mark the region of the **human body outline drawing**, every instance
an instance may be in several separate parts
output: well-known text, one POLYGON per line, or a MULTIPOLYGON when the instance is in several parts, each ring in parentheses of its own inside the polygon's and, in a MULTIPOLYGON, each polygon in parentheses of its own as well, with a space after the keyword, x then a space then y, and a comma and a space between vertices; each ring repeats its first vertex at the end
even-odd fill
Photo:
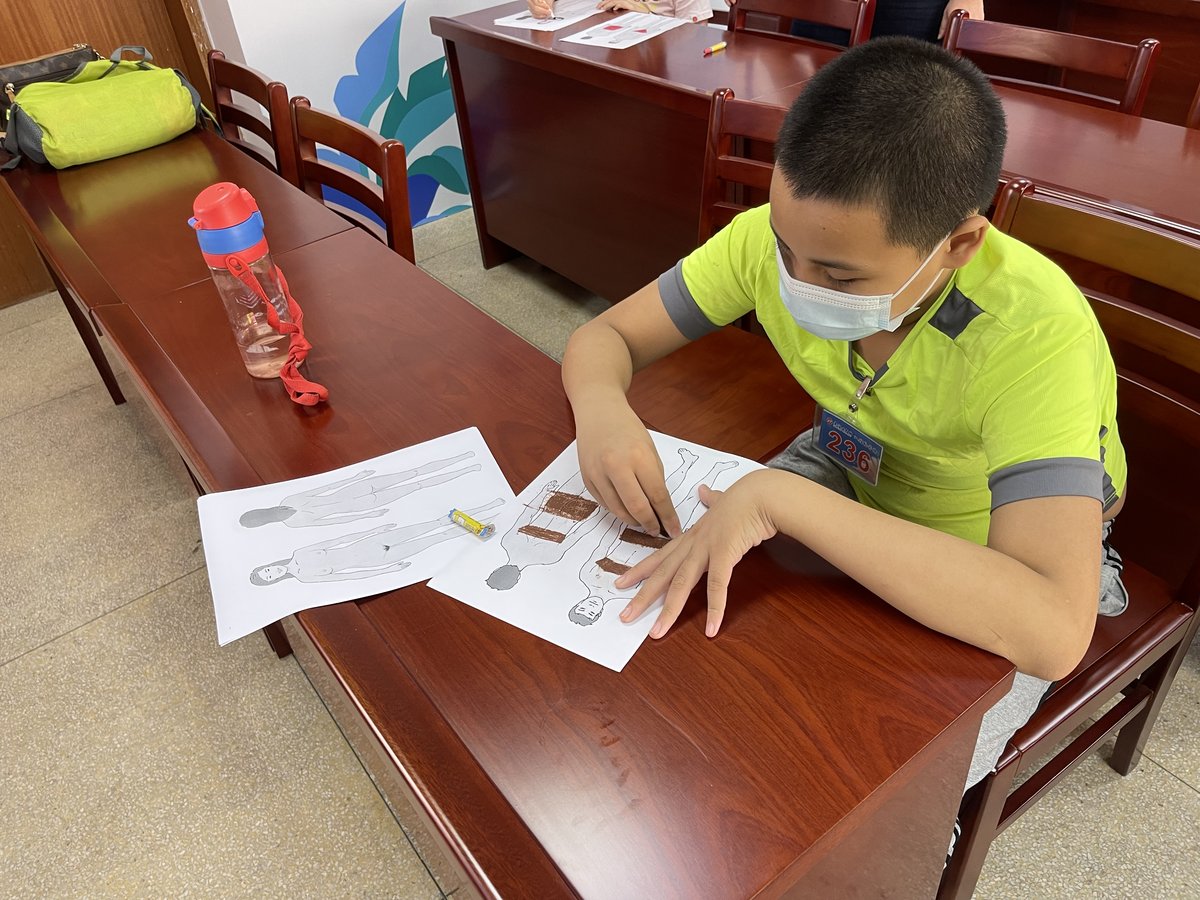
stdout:
MULTIPOLYGON (((344 535, 297 549, 290 558, 255 567, 250 574, 251 583, 260 587, 275 584, 293 578, 302 583, 320 583, 357 580, 400 571, 411 565, 409 558, 443 542, 471 535, 470 531, 445 517, 404 526, 388 523, 366 531, 344 535)), ((485 505, 464 511, 471 515, 479 516, 503 506, 505 501, 498 498, 485 505)))
MULTIPOLYGON (((665 538, 651 536, 626 525, 614 517, 599 545, 607 547, 598 559, 590 557, 580 570, 578 577, 589 593, 567 610, 567 618, 575 625, 588 626, 598 622, 608 604, 615 599, 629 600, 637 593, 637 585, 621 591, 615 587, 615 579, 668 542, 665 538)), ((681 526, 685 532, 700 518, 699 486, 704 485, 714 489, 722 474, 738 465, 737 461, 721 460, 714 463, 707 473, 680 490, 684 477, 699 457, 687 448, 678 448, 682 463, 667 481, 666 486, 678 513, 681 526)))
POLYGON ((532 566, 553 565, 562 560, 566 553, 595 528, 606 515, 597 502, 588 495, 581 474, 577 471, 560 487, 556 480, 549 481, 500 539, 500 544, 506 555, 506 561, 488 576, 485 583, 494 590, 511 590, 518 582, 524 570, 532 566))
POLYGON ((238 520, 243 527, 254 528, 276 522, 295 528, 344 524, 368 518, 377 518, 387 513, 390 504, 412 493, 480 471, 482 466, 477 463, 456 471, 432 474, 476 456, 472 450, 453 457, 434 461, 401 472, 379 475, 369 468, 348 478, 288 495, 277 506, 247 510, 238 520))

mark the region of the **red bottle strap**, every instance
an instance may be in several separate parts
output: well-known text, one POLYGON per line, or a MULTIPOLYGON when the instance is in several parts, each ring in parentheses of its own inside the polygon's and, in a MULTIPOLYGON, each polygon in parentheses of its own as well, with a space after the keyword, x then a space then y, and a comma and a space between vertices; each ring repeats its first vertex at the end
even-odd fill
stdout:
POLYGON ((262 302, 270 325, 276 332, 291 335, 288 355, 279 376, 292 400, 300 405, 311 406, 328 399, 328 391, 324 386, 305 378, 299 370, 312 347, 303 332, 303 312, 291 293, 282 271, 276 266, 274 271, 280 282, 292 322, 282 322, 263 288, 245 260, 234 253, 226 257, 226 265, 229 271, 251 290, 262 302))

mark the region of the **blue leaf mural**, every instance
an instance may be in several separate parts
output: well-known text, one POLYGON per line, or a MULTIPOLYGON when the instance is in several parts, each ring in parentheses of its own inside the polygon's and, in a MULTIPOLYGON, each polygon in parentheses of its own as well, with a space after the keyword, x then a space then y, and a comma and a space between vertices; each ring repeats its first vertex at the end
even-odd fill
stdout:
POLYGON ((340 114, 364 124, 368 123, 375 112, 389 97, 399 82, 399 45, 404 3, 402 3, 361 44, 355 56, 356 75, 343 76, 339 81, 334 92, 335 104, 340 114))
MULTIPOLYGON (((467 204, 458 204, 435 216, 429 215, 438 193, 443 190, 456 194, 467 194, 465 162, 460 147, 442 146, 423 156, 414 159, 411 151, 454 116, 453 97, 444 58, 439 58, 413 71, 401 91, 399 48, 405 3, 401 3, 361 44, 355 56, 356 74, 341 77, 334 92, 335 105, 341 114, 369 127, 381 108, 384 112, 378 130, 383 136, 400 140, 408 151, 410 212, 414 225, 467 208, 467 204)), ((341 154, 322 150, 319 156, 372 178, 362 165, 341 154)), ((378 219, 356 202, 337 192, 326 189, 326 198, 378 219)))

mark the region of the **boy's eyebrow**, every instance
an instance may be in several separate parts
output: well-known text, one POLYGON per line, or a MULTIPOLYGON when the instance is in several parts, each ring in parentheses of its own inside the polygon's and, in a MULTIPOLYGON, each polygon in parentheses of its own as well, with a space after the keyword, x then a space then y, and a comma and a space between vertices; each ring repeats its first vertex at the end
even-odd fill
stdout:
MULTIPOLYGON (((849 272, 863 272, 867 270, 851 264, 839 261, 811 259, 809 261, 825 268, 849 272)), ((791 253, 791 250, 775 228, 773 222, 769 220, 769 225, 777 241, 791 253)))

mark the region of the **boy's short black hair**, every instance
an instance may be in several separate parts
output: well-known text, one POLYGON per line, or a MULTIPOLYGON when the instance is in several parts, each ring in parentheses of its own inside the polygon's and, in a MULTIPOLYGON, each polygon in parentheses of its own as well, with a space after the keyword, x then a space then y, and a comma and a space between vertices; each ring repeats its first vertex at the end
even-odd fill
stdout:
POLYGON ((931 43, 905 37, 883 37, 849 50, 818 71, 788 112, 776 145, 776 163, 793 196, 878 206, 890 241, 926 252, 969 215, 988 209, 996 190, 1006 139, 1004 111, 986 77, 974 64, 931 43))

